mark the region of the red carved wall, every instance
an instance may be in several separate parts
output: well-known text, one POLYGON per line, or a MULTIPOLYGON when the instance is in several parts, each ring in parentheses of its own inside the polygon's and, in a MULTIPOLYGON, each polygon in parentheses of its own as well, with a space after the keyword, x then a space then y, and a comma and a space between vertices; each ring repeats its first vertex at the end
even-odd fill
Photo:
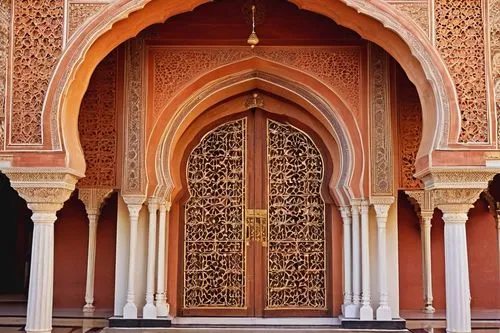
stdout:
MULTIPOLYGON (((55 251, 54 278, 54 308, 83 308, 85 292, 88 237, 88 222, 84 206, 74 193, 58 214, 58 218, 55 224, 55 251)), ((117 195, 116 194, 107 200, 100 217, 97 232, 96 270, 95 275, 95 306, 99 309, 112 309, 114 300, 116 225, 117 195)))
POLYGON ((118 49, 110 54, 99 64, 90 81, 89 86, 81 104, 78 125, 80 135, 80 139, 84 154, 87 167, 86 172, 86 177, 79 181, 79 186, 92 187, 94 186, 114 188, 116 184, 117 149, 118 141, 117 137, 118 127, 118 106, 119 106, 117 94, 118 76, 118 49))

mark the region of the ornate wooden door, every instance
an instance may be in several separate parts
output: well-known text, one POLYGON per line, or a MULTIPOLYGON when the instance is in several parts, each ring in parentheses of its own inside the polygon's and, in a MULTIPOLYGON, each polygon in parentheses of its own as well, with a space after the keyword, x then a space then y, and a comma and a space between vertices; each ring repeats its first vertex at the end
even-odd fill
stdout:
POLYGON ((184 260, 183 315, 270 316, 287 316, 291 315, 318 316, 327 314, 327 272, 325 206, 321 193, 323 178, 323 160, 319 150, 307 134, 293 126, 270 118, 262 111, 257 109, 246 117, 226 122, 208 132, 190 154, 186 166, 189 197, 184 206, 184 260))

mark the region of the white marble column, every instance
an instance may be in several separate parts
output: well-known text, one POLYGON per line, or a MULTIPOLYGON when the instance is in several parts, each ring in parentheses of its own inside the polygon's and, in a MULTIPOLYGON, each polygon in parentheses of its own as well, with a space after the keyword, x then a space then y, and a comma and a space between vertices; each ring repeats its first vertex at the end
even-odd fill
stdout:
POLYGON ((349 317, 345 316, 348 318, 359 318, 359 313, 361 297, 361 258, 360 247, 361 249, 360 240, 360 204, 359 200, 353 200, 351 204, 352 230, 352 282, 353 302, 349 312, 349 317), (351 309, 353 310, 351 313, 351 309))
POLYGON ((85 303, 83 310, 85 312, 94 312, 94 290, 95 268, 96 246, 97 227, 98 221, 98 214, 88 214, 89 224, 88 254, 87 261, 86 289, 85 296, 85 303))
POLYGON ((167 303, 165 289, 165 277, 167 273, 165 266, 165 257, 166 249, 168 245, 168 232, 169 228, 168 217, 168 213, 170 209, 170 203, 164 203, 162 202, 159 207, 160 211, 159 215, 158 238, 158 259, 157 266, 158 268, 157 283, 156 304, 158 317, 168 317, 169 313, 169 304, 167 303))
POLYGON ((376 311, 376 320, 392 320, 392 311, 388 302, 388 294, 387 281, 388 277, 387 268, 387 228, 386 228, 388 216, 388 212, 394 200, 394 197, 386 197, 382 198, 373 198, 372 202, 376 215, 378 235, 378 262, 379 296, 379 306, 376 311))
POLYGON ((123 198, 128 207, 130 223, 130 232, 129 255, 128 280, 126 303, 123 312, 123 317, 127 319, 137 319, 137 307, 135 303, 135 273, 137 238, 138 220, 140 211, 145 199, 143 196, 123 196, 123 198))
POLYGON ((431 222, 433 215, 433 211, 422 211, 421 214, 422 219, 421 222, 421 233, 422 255, 423 278, 424 296, 424 313, 434 313, 435 311, 433 304, 432 274, 431 243, 431 222))
POLYGON ((31 170, 27 169, 5 169, 1 171, 9 177, 12 186, 26 202, 28 207, 32 212, 32 220, 34 224, 33 231, 27 312, 25 331, 31 333, 48 333, 52 331, 53 293, 54 259, 54 224, 56 220, 56 212, 62 208, 63 204, 74 190, 76 182, 82 175, 74 173, 71 169, 58 168, 43 170, 31 170))
POLYGON ((470 304, 471 298, 470 291, 466 234, 466 227, 468 207, 461 209, 449 209, 446 207, 438 206, 443 212, 443 219, 445 223, 444 230, 445 252, 445 265, 446 307, 447 332, 471 332, 471 309, 470 304))
POLYGON ((156 258, 156 232, 157 214, 159 206, 158 198, 150 198, 148 201, 149 218, 148 247, 147 277, 146 296, 146 303, 143 308, 143 318, 148 319, 157 319, 157 310, 154 301, 155 260, 156 258))
POLYGON ((94 291, 95 269, 96 248, 97 240, 96 241, 98 222, 101 207, 105 199, 112 193, 113 189, 97 188, 79 188, 78 194, 79 198, 84 204, 89 222, 89 233, 88 244, 87 265, 86 286, 85 299, 85 304, 83 308, 83 312, 94 312, 94 291))
POLYGON ((37 332, 47 333, 52 331, 53 291, 54 255, 54 224, 56 220, 56 213, 62 206, 53 207, 51 210, 44 210, 48 207, 39 210, 32 205, 28 204, 29 208, 33 210, 32 220, 34 224, 33 235, 28 299, 26 327, 26 332, 37 332))
POLYGON ((351 217, 351 209, 349 206, 341 207, 341 214, 343 221, 343 257, 344 265, 343 263, 344 271, 344 300, 342 308, 342 312, 345 318, 350 318, 355 317, 355 313, 356 314, 354 305, 352 301, 352 267, 351 258, 352 254, 351 247, 351 226, 352 222, 351 217))
POLYGON ((371 299, 370 284, 370 275, 369 232, 369 206, 367 201, 363 200, 361 203, 361 250, 362 292, 361 304, 360 313, 360 320, 373 320, 373 310, 370 303, 371 299))

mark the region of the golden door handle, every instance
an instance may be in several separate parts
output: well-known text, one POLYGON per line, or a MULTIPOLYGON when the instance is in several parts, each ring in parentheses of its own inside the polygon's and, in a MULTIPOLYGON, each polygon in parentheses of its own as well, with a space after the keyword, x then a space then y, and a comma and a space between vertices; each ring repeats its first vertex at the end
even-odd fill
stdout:
POLYGON ((246 224, 246 241, 247 247, 250 243, 250 240, 262 241, 262 246, 267 247, 267 210, 263 209, 246 209, 246 216, 245 220, 246 224))
POLYGON ((267 216, 260 218, 260 240, 262 244, 263 247, 267 247, 268 243, 268 239, 267 234, 268 234, 267 225, 267 216))

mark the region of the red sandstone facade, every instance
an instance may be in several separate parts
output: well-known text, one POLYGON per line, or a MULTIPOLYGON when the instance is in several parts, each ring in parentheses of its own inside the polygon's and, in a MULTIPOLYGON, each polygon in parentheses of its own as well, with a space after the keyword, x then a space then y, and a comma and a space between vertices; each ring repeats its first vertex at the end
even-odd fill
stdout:
MULTIPOLYGON (((447 330, 467 333, 471 328, 471 310, 500 310, 500 227, 497 210, 500 194, 499 174, 500 1, 416 0, 406 1, 282 0, 256 1, 258 45, 252 49, 245 43, 251 30, 248 1, 158 0, 128 1, 60 0, 6 1, 0 6, 0 157, 2 209, 7 212, 5 232, 17 240, 2 242, 2 255, 9 272, 2 281, 2 293, 28 294, 27 331, 50 331, 51 308, 106 309, 126 318, 172 317, 175 323, 198 316, 305 317, 309 319, 345 317, 363 321, 402 318, 407 311, 446 311, 447 330), (224 126, 234 126, 245 118, 241 141, 241 170, 237 192, 218 192, 211 197, 241 199, 241 218, 229 219, 229 204, 218 209, 225 218, 217 218, 218 223, 240 228, 243 283, 239 285, 242 303, 231 303, 230 298, 211 302, 208 288, 192 299, 189 292, 196 275, 189 265, 191 236, 214 227, 190 210, 192 200, 211 196, 196 192, 197 172, 205 175, 205 188, 217 188, 218 171, 237 157, 213 167, 208 150, 234 151, 236 143, 215 141, 224 126), (304 161, 309 171, 288 172, 290 190, 310 189, 314 170, 321 191, 306 190, 303 195, 316 203, 296 206, 285 194, 273 194, 279 183, 271 162, 289 153, 273 153, 272 135, 279 129, 307 146, 308 156, 317 153, 318 162, 304 161), (297 278, 303 264, 298 262, 295 269, 273 269, 273 253, 284 256, 285 251, 272 248, 274 239, 318 242, 316 250, 297 249, 296 256, 320 254, 322 263, 304 267, 304 281, 297 278), (272 208, 281 209, 299 226, 302 212, 322 231, 314 236, 283 232, 272 208), (293 302, 294 287, 274 305, 273 273, 289 274, 277 280, 284 284, 317 283, 308 287, 308 298, 293 302), (273 197, 288 203, 273 204, 273 197)), ((288 159, 281 170, 301 170, 288 159)), ((198 206, 209 217, 212 205, 198 206)), ((293 263, 293 259, 280 259, 275 265, 293 263)), ((230 240, 218 235, 215 242, 230 240)))

